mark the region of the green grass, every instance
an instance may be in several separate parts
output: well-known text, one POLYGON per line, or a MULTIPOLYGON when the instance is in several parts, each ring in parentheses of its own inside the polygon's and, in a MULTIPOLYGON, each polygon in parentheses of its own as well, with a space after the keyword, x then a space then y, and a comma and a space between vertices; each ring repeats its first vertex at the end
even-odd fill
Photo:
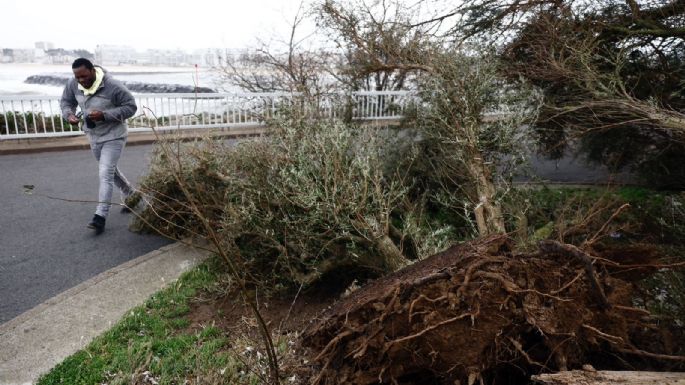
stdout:
POLYGON ((185 274, 172 286, 154 295, 143 305, 132 310, 114 327, 97 338, 84 349, 67 358, 39 380, 39 385, 68 384, 73 385, 149 383, 145 378, 152 378, 160 384, 184 384, 186 379, 204 378, 203 383, 221 384, 258 383, 258 378, 244 365, 245 359, 237 358, 240 342, 213 326, 208 326, 196 331, 186 331, 190 323, 185 317, 190 310, 190 301, 201 291, 208 289, 218 281, 220 266, 218 261, 212 260, 185 274))

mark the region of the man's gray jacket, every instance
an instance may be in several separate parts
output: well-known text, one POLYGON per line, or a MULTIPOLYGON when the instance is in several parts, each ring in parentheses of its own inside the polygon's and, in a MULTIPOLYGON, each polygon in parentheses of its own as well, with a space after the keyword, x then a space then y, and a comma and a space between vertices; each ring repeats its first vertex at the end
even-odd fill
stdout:
POLYGON ((75 113, 77 105, 86 117, 93 110, 101 110, 104 114, 104 121, 97 121, 94 128, 89 128, 84 124, 82 128, 84 132, 88 133, 92 141, 99 143, 127 137, 127 125, 126 120, 134 115, 137 109, 134 97, 123 84, 105 72, 103 79, 98 89, 93 95, 85 96, 82 91, 78 89, 78 84, 75 78, 70 79, 65 86, 60 103, 62 115, 66 120, 70 114, 75 113))

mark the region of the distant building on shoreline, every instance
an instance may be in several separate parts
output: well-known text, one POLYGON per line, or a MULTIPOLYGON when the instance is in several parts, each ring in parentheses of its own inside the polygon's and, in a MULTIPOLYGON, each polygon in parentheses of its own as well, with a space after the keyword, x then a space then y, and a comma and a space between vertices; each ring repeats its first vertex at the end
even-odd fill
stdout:
POLYGON ((68 64, 79 57, 94 57, 91 53, 85 50, 68 50, 61 48, 56 48, 52 42, 43 41, 34 43, 34 48, 0 48, 0 63, 27 63, 50 64, 68 64))
POLYGON ((85 57, 91 59, 96 63, 105 66, 132 65, 151 66, 165 66, 170 67, 196 65, 207 67, 214 67, 219 66, 226 62, 234 63, 239 61, 240 57, 249 54, 249 49, 228 49, 206 48, 189 51, 178 49, 173 50, 165 49, 150 49, 139 51, 130 46, 102 44, 97 46, 94 53, 82 49, 70 50, 56 47, 51 41, 35 42, 34 48, 0 48, 0 63, 28 63, 51 64, 69 64, 79 57, 85 57))
POLYGON ((209 48, 203 49, 197 49, 190 52, 178 49, 173 50, 163 49, 148 49, 144 51, 137 51, 133 48, 129 46, 105 45, 100 45, 96 48, 95 55, 95 59, 97 63, 107 66, 120 65, 124 64, 150 66, 167 66, 171 67, 195 65, 195 64, 206 67, 212 67, 220 65, 222 59, 229 55, 237 55, 245 50, 225 49, 222 50, 209 48))
POLYGON ((114 65, 135 64, 136 60, 136 52, 131 46, 109 45, 98 45, 95 50, 95 61, 99 64, 109 66, 114 65))

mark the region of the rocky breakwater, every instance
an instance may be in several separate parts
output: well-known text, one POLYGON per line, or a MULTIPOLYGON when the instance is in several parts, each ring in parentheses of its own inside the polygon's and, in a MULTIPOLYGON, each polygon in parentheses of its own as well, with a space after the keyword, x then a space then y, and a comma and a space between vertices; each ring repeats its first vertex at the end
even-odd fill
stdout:
MULTIPOLYGON (((139 82, 130 82, 125 81, 121 82, 132 92, 145 93, 215 93, 216 91, 210 88, 204 87, 198 87, 175 84, 147 83, 139 82)), ((70 78, 65 76, 51 75, 34 75, 27 78, 23 83, 32 84, 36 84, 60 86, 64 86, 70 78)))

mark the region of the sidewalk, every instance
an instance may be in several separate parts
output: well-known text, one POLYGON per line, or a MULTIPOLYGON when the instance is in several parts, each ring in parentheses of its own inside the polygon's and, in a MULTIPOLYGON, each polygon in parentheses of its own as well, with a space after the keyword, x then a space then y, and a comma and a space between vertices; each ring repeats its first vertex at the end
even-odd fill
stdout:
MULTIPOLYGON (((148 144, 156 142, 158 138, 163 138, 187 140, 202 137, 220 137, 229 138, 262 135, 265 131, 264 127, 254 126, 256 127, 227 128, 223 129, 190 129, 157 131, 158 136, 153 132, 129 132, 127 146, 136 145, 148 144)), ((80 149, 89 149, 89 144, 85 134, 75 136, 44 138, 12 139, 0 139, 0 155, 57 151, 75 150, 80 149)))
POLYGON ((32 384, 43 374, 72 354, 83 348, 94 338, 109 329, 130 309, 143 303, 147 298, 178 278, 182 274, 208 257, 208 253, 194 249, 180 243, 175 243, 144 255, 98 275, 56 296, 0 326, 0 385, 17 385, 32 384))

